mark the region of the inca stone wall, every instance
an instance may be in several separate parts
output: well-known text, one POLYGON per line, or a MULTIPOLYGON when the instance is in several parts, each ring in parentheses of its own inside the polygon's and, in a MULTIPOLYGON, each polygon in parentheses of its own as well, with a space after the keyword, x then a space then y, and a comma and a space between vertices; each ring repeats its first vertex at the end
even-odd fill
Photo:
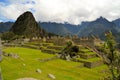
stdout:
POLYGON ((78 45, 90 46, 94 46, 94 40, 83 40, 77 39, 73 39, 73 42, 78 45))

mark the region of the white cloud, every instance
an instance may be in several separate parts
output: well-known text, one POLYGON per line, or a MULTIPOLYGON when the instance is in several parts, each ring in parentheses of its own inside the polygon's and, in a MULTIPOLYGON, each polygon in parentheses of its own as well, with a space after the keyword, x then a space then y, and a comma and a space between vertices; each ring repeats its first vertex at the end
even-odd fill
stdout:
POLYGON ((116 18, 120 18, 120 0, 88 0, 8 0, 9 4, 7 5, 4 4, 6 3, 0 3, 0 17, 3 16, 7 19, 10 20, 15 20, 19 15, 28 10, 29 10, 33 11, 33 15, 34 14, 37 21, 42 21, 49 22, 47 21, 56 22, 68 22, 74 24, 78 24, 82 21, 90 21, 95 19, 99 17, 100 16, 102 16, 110 20, 110 21, 116 19, 116 18))

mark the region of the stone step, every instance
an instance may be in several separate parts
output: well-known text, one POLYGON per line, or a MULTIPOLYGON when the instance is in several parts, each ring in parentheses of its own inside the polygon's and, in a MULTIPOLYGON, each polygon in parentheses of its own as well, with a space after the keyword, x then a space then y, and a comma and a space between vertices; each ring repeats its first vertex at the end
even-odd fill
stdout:
POLYGON ((49 46, 46 48, 50 49, 61 50, 65 49, 64 48, 63 46, 49 46))
POLYGON ((81 48, 80 51, 81 53, 85 53, 92 52, 91 50, 85 48, 81 48))
POLYGON ((79 53, 79 56, 84 59, 87 59, 94 58, 98 55, 97 54, 93 52, 88 52, 90 53, 79 53))
POLYGON ((54 44, 52 43, 41 43, 42 46, 46 46, 46 47, 54 44))
POLYGON ((100 58, 96 57, 97 58, 86 59, 80 58, 74 59, 74 61, 84 63, 84 66, 88 68, 92 68, 100 66, 104 64, 102 60, 100 58))
POLYGON ((51 54, 56 54, 61 52, 62 51, 58 51, 53 49, 49 49, 45 48, 47 49, 43 49, 40 51, 51 54))
POLYGON ((40 47, 33 45, 24 44, 20 46, 33 49, 40 49, 40 47))
POLYGON ((53 45, 53 43, 36 43, 32 42, 30 43, 26 43, 28 44, 38 46, 46 46, 53 45))

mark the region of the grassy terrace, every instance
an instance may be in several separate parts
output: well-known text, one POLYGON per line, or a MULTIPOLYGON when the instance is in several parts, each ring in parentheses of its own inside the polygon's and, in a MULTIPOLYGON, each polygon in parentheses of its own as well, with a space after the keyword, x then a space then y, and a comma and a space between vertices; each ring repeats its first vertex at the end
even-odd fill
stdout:
POLYGON ((48 48, 58 50, 63 50, 64 48, 64 46, 59 46, 51 45, 46 48, 48 48))
POLYGON ((80 49, 80 51, 85 53, 90 52, 90 50, 85 48, 84 49, 80 49))
POLYGON ((34 42, 28 42, 30 43, 26 43, 21 46, 31 48, 35 49, 44 48, 46 48, 44 47, 51 45, 49 46, 53 46, 53 43, 46 43, 34 42))
POLYGON ((47 52, 52 54, 57 53, 58 53, 62 52, 60 50, 50 49, 47 48, 46 50, 46 48, 41 51, 43 52, 47 52), (52 52, 53 52, 54 53, 52 53, 52 52))
POLYGON ((7 53, 14 53, 19 55, 21 57, 17 59, 10 57, 4 57, 4 59, 2 63, 0 63, 0 64, 2 68, 2 72, 4 80, 15 80, 19 78, 27 77, 31 77, 36 78, 39 80, 51 80, 48 76, 49 73, 53 74, 56 78, 56 80, 97 80, 101 79, 106 75, 102 72, 101 71, 106 69, 107 67, 105 65, 91 69, 86 68, 84 67, 80 68, 79 66, 84 65, 81 63, 77 62, 65 61, 60 59, 50 60, 52 61, 43 62, 39 61, 39 59, 43 59, 50 58, 54 57, 56 55, 49 54, 45 54, 43 53, 39 50, 31 49, 27 48, 15 47, 16 48, 8 47, 10 48, 6 48, 2 51, 5 51, 7 53), (40 74, 36 72, 36 68, 37 70, 38 68, 42 70, 42 73, 40 74), (25 64, 25 66, 22 65, 25 64))
POLYGON ((36 47, 45 46, 51 45, 52 47, 53 43, 47 43, 35 42, 28 42, 30 43, 25 43, 24 45, 36 47))
POLYGON ((95 62, 101 60, 99 57, 94 57, 96 58, 84 59, 82 58, 78 58, 78 60, 88 62, 95 62))
POLYGON ((40 47, 32 44, 25 44, 21 46, 26 47, 37 49, 41 48, 40 47))
POLYGON ((91 52, 83 53, 79 52, 79 54, 90 55, 95 54, 97 53, 91 52))

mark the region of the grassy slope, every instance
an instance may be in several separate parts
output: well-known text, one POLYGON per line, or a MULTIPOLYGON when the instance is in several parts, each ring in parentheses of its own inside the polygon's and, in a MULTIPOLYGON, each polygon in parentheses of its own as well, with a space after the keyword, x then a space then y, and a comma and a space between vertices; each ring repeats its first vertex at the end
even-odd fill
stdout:
POLYGON ((107 66, 103 66, 96 68, 92 69, 84 68, 85 67, 81 68, 76 67, 82 64, 78 63, 79 62, 69 62, 62 60, 58 59, 46 62, 41 62, 37 59, 49 58, 54 56, 55 55, 46 54, 41 52, 41 51, 33 49, 23 48, 17 47, 15 48, 7 48, 2 51, 4 51, 8 53, 15 53, 19 55, 20 57, 20 59, 16 59, 9 57, 4 57, 4 59, 2 63, 0 63, 0 66, 1 64, 4 80, 14 80, 18 78, 29 77, 33 77, 38 79, 39 80, 50 80, 50 79, 47 75, 50 73, 56 76, 56 80, 98 80, 105 74, 98 72, 101 70, 105 69, 106 67, 107 66), (42 70, 42 73, 40 74, 36 73, 36 69, 38 68, 42 70), (23 64, 26 64, 26 66, 23 66, 23 64))

